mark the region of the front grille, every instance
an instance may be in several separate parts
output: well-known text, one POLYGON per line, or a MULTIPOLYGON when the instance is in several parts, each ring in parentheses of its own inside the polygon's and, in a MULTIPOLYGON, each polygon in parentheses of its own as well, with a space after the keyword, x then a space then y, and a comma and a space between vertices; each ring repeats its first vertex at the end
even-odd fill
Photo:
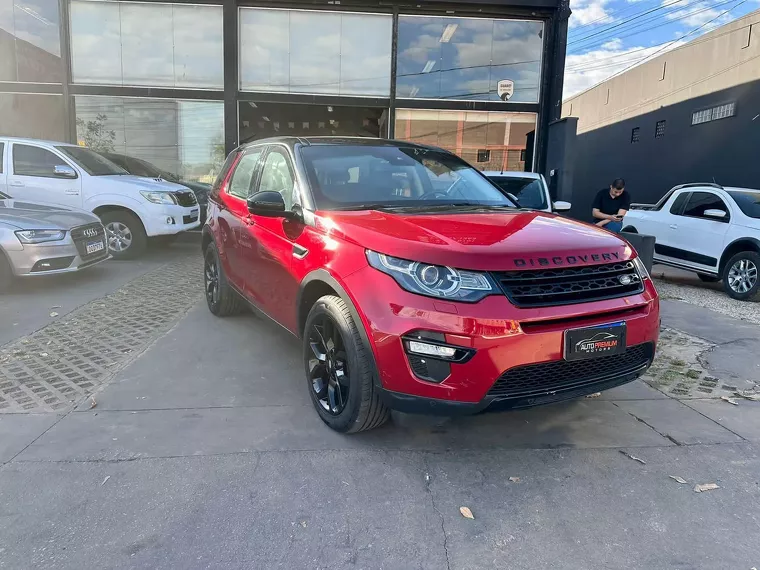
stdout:
POLYGON ((641 293, 645 289, 632 261, 626 261, 600 265, 502 272, 494 273, 494 277, 512 303, 518 307, 537 307, 589 302, 641 293), (626 285, 621 279, 630 280, 626 285))
POLYGON ((489 391, 487 395, 502 398, 515 398, 536 396, 553 392, 578 388, 635 372, 651 363, 654 355, 654 347, 652 343, 646 343, 627 348, 625 353, 584 360, 570 361, 562 360, 519 366, 506 371, 497 380, 489 391))
POLYGON ((90 254, 86 253, 87 244, 92 242, 99 241, 106 243, 105 235, 105 231, 101 223, 94 223, 83 226, 76 227, 71 230, 71 235, 77 248, 78 253, 83 260, 88 260, 93 259, 107 255, 108 252, 107 243, 104 249, 90 254), (94 235, 85 235, 85 231, 91 233, 94 229, 94 235))
POLYGON ((185 191, 181 191, 179 192, 175 192, 174 195, 177 201, 178 205, 187 207, 196 205, 197 201, 196 197, 193 192, 185 191))

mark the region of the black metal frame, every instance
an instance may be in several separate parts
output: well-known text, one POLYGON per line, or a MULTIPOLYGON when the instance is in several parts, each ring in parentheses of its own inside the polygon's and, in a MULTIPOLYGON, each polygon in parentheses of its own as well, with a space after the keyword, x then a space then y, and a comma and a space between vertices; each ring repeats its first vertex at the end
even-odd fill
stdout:
MULTIPOLYGON (((350 106, 382 107, 388 110, 388 137, 395 137, 395 111, 401 108, 464 111, 530 112, 538 114, 533 169, 543 171, 549 123, 560 117, 563 73, 569 11, 568 0, 510 0, 509 5, 495 4, 496 0, 439 0, 423 4, 408 4, 403 0, 390 0, 384 4, 373 0, 297 0, 284 2, 271 0, 170 0, 177 3, 199 3, 223 6, 223 35, 224 79, 223 90, 188 89, 87 85, 72 83, 69 16, 69 0, 59 0, 61 54, 64 82, 60 85, 0 82, 0 92, 58 94, 63 95, 64 127, 70 142, 76 142, 76 125, 74 95, 94 95, 118 97, 159 98, 224 101, 224 136, 226 151, 232 151, 239 143, 238 104, 242 101, 350 106), (368 97, 251 92, 239 90, 239 9, 249 7, 389 14, 393 19, 391 63, 391 81, 389 97, 368 97), (530 19, 544 22, 544 45, 538 103, 506 103, 497 101, 420 99, 398 98, 396 88, 399 17, 408 15, 428 16, 530 19)), ((164 2, 168 0, 140 0, 147 2, 164 2)))

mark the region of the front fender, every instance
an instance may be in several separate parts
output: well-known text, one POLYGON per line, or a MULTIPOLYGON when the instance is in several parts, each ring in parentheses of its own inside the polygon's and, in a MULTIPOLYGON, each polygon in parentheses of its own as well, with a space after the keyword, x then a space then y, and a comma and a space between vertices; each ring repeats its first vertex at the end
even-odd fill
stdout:
POLYGON ((101 207, 119 207, 127 209, 135 213, 143 224, 146 227, 146 221, 149 216, 145 204, 138 199, 118 194, 99 194, 87 199, 84 203, 84 208, 92 212, 101 207))

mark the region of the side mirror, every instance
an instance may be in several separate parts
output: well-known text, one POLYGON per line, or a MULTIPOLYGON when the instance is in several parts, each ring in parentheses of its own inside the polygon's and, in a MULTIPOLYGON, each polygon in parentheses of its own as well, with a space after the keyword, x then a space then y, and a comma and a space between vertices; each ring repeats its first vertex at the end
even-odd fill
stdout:
POLYGON ((286 207, 282 196, 280 193, 272 191, 258 192, 249 197, 247 201, 247 206, 250 213, 256 215, 268 217, 286 217, 286 207))
POLYGON ((569 211, 571 208, 571 204, 570 202, 562 201, 557 201, 553 203, 552 211, 553 210, 554 212, 558 212, 569 211))
POLYGON ((716 209, 708 209, 704 211, 704 216, 712 218, 719 219, 721 220, 726 218, 727 214, 724 210, 716 209))
POLYGON ((56 165, 53 170, 54 176, 62 178, 73 179, 77 179, 77 174, 75 170, 71 167, 67 165, 56 165))

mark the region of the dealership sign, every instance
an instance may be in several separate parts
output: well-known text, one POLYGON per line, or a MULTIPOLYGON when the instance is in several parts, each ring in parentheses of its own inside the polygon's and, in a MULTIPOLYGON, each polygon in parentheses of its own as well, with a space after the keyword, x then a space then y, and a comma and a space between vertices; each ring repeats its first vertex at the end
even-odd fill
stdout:
POLYGON ((500 80, 497 85, 497 92, 499 97, 504 101, 508 101, 512 96, 514 92, 514 82, 511 80, 500 80))

